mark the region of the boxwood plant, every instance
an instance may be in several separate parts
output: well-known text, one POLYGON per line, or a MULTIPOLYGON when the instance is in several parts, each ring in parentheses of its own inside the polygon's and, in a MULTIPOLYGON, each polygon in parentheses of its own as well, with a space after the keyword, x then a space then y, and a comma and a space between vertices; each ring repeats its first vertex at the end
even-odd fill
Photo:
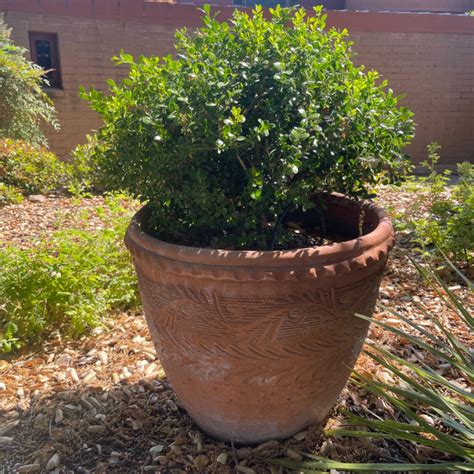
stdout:
POLYGON ((324 192, 340 192, 357 199, 371 197, 375 184, 398 182, 407 170, 408 159, 403 150, 413 136, 412 113, 398 104, 399 100, 375 72, 354 65, 346 31, 325 28, 326 17, 318 7, 310 16, 303 10, 272 8, 268 20, 259 6, 250 15, 237 9, 229 22, 219 22, 207 6, 203 11, 203 26, 191 34, 182 29, 176 35, 176 57, 140 57, 136 63, 131 55, 122 52, 115 61, 130 66, 129 76, 119 84, 109 81, 109 95, 96 90, 82 91, 94 110, 103 115, 104 125, 97 135, 101 144, 99 162, 115 185, 148 202, 151 212, 150 231, 163 240, 189 245, 244 249, 266 249, 285 246, 288 230, 279 224, 289 210, 304 210, 314 205, 312 196, 324 192))

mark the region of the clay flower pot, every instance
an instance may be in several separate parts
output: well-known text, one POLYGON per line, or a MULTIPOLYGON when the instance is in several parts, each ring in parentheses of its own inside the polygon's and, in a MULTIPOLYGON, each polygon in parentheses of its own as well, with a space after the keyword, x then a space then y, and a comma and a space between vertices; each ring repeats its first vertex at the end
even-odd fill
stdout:
MULTIPOLYGON (((142 230, 146 223, 146 207, 136 215, 127 231, 126 244, 133 256, 148 325, 165 372, 186 410, 202 429, 218 439, 251 444, 271 439, 288 437, 312 424, 324 421, 347 381, 367 333, 368 323, 353 314, 372 315, 388 254, 394 243, 394 235, 391 223, 382 210, 370 205, 364 205, 364 236, 328 246, 282 251, 229 251, 187 247, 167 243, 152 237, 142 230)), ((359 215, 362 207, 340 196, 328 196, 325 222, 328 229, 358 236, 359 215)))

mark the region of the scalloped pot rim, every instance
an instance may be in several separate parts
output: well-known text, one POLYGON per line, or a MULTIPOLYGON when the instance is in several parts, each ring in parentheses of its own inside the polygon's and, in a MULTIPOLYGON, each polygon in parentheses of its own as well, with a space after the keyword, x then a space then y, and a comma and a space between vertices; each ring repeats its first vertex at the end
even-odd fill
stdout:
POLYGON ((358 238, 338 243, 316 247, 308 247, 299 249, 268 251, 242 250, 225 250, 179 245, 166 242, 151 236, 141 229, 140 223, 147 212, 147 205, 140 209, 133 218, 128 228, 125 238, 125 243, 128 249, 133 253, 137 246, 156 255, 178 262, 208 266, 257 267, 261 265, 267 267, 301 268, 335 264, 350 260, 358 259, 361 255, 368 253, 373 249, 378 248, 377 260, 388 253, 395 243, 393 225, 384 210, 370 203, 359 204, 345 197, 332 195, 330 200, 335 204, 347 206, 349 212, 359 206, 363 207, 365 212, 373 215, 378 221, 374 230, 358 238))

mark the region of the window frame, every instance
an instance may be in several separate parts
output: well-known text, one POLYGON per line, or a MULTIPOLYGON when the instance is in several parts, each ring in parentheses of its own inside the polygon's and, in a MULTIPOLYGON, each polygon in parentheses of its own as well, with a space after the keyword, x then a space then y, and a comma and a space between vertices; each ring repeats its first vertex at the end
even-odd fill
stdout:
POLYGON ((49 78, 49 85, 45 85, 44 88, 59 89, 63 89, 62 80, 60 61, 59 46, 58 36, 57 33, 33 31, 28 31, 31 59, 36 64, 38 64, 38 57, 36 45, 36 41, 41 40, 49 41, 50 46, 51 60, 52 65, 51 70, 51 78, 49 78))

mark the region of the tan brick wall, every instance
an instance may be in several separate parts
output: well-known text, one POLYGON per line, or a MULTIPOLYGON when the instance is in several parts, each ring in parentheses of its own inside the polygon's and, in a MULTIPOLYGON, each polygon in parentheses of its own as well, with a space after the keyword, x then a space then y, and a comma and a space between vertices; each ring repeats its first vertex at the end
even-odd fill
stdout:
POLYGON ((415 113, 416 137, 408 151, 412 154, 416 162, 424 161, 426 154, 426 146, 433 141, 439 142, 442 147, 442 163, 451 164, 461 161, 474 161, 474 35, 359 32, 353 32, 350 37, 354 43, 354 49, 358 54, 355 62, 365 65, 367 69, 377 69, 397 94, 406 94, 403 103, 415 113))
MULTIPOLYGON (((474 161, 474 18, 458 19, 444 15, 416 15, 332 12, 329 17, 330 23, 340 27, 348 26, 358 54, 356 61, 380 72, 397 94, 406 93, 405 104, 415 112, 417 135, 410 149, 416 163, 426 158, 425 146, 432 141, 438 141, 443 147, 442 158, 445 165, 465 160, 474 161), (448 30, 441 33, 430 31, 434 29, 448 30), (420 22, 420 17, 428 17, 425 22, 420 22)), ((120 79, 125 69, 115 67, 109 59, 122 48, 135 55, 167 54, 173 52, 173 35, 177 25, 186 24, 191 25, 197 22, 195 10, 187 6, 170 6, 168 17, 163 20, 137 16, 129 20, 127 11, 112 20, 77 16, 57 16, 49 14, 8 11, 6 17, 8 23, 13 29, 13 41, 28 47, 28 31, 56 32, 58 36, 64 89, 53 93, 62 128, 61 133, 49 133, 51 148, 61 156, 66 157, 76 144, 84 141, 85 134, 101 125, 98 118, 78 96, 79 85, 104 88, 107 78, 120 79)))
POLYGON ((28 47, 28 31, 53 32, 58 33, 58 39, 63 85, 63 90, 54 90, 50 92, 56 106, 62 131, 48 133, 49 142, 52 149, 63 158, 79 143, 83 142, 86 134, 100 126, 100 121, 97 116, 78 95, 80 85, 87 87, 92 86, 104 90, 108 79, 120 80, 126 72, 126 68, 115 66, 111 60, 122 48, 131 54, 164 55, 173 52, 173 35, 176 27, 169 25, 128 23, 119 21, 64 17, 13 12, 8 12, 5 19, 12 30, 12 39, 17 44, 28 47))

